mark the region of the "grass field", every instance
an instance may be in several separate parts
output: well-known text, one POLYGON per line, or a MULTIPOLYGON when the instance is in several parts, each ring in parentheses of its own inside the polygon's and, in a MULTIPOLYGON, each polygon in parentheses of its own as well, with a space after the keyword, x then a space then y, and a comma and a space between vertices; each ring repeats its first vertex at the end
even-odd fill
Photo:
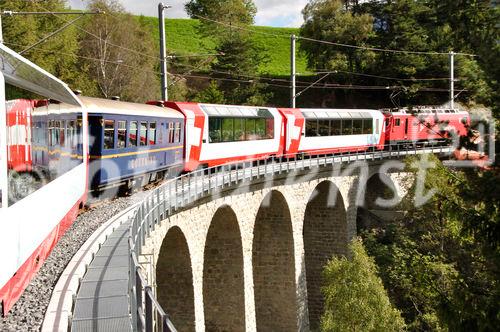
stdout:
MULTIPOLYGON (((251 28, 257 32, 252 34, 256 44, 264 48, 269 61, 261 66, 259 74, 263 74, 271 76, 281 76, 290 74, 290 34, 298 34, 298 28, 279 28, 271 27, 255 26, 251 28), (269 34, 280 35, 280 37, 262 34, 264 33, 269 34)), ((168 52, 179 55, 212 53, 215 45, 213 40, 199 35, 198 30, 200 21, 191 19, 166 19, 166 30, 167 46, 168 52)), ((142 16, 137 18, 150 28, 156 41, 158 41, 158 19, 153 17, 144 17, 142 16)), ((306 59, 304 55, 299 53, 297 56, 297 72, 303 74, 307 74, 306 65, 306 59)))

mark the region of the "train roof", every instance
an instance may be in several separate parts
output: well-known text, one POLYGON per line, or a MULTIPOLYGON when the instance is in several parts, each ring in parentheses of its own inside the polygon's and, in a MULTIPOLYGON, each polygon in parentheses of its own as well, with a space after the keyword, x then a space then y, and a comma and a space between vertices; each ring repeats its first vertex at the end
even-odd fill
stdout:
POLYGON ((306 119, 311 118, 324 119, 347 118, 370 118, 381 115, 381 112, 377 110, 367 109, 310 109, 300 108, 301 112, 306 119))
POLYGON ((89 97, 79 97, 82 102, 90 114, 102 113, 120 115, 126 114, 127 115, 150 116, 173 118, 184 118, 183 114, 171 108, 167 107, 154 106, 154 105, 125 102, 114 100, 105 99, 89 97))

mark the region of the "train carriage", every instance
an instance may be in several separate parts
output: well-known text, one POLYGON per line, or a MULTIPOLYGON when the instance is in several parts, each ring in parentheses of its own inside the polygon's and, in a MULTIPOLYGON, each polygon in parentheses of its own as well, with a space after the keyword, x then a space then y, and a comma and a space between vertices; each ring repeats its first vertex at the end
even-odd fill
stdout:
POLYGON ((371 148, 382 149, 385 143, 384 128, 384 117, 378 110, 360 109, 280 109, 283 115, 286 119, 286 131, 287 135, 286 150, 286 154, 306 154, 310 155, 321 154, 331 154, 352 151, 360 151, 367 150, 371 148))
POLYGON ((0 43, 0 59, 2 63, 0 78, 0 224, 1 230, 0 235, 0 301, 1 313, 5 315, 19 297, 64 232, 72 223, 86 198, 87 186, 86 137, 83 133, 87 130, 86 112, 78 99, 65 84, 50 74, 6 47, 0 43), (80 150, 75 153, 74 163, 69 164, 54 153, 54 157, 48 165, 58 171, 45 173, 39 177, 33 175, 38 171, 34 168, 43 163, 33 159, 33 151, 29 156, 29 149, 35 149, 28 138, 41 144, 36 148, 49 150, 49 145, 43 143, 43 139, 38 140, 39 134, 46 132, 47 127, 37 127, 35 103, 28 102, 22 110, 18 110, 23 117, 22 121, 11 122, 8 118, 5 99, 5 82, 40 95, 59 100, 65 103, 54 108, 50 115, 54 117, 69 116, 82 119, 82 128, 75 137, 80 143, 80 150), (21 171, 37 181, 25 183, 28 186, 36 185, 33 189, 28 188, 26 196, 18 196, 11 192, 12 183, 21 171), (24 144, 25 150, 18 149, 24 144))
POLYGON ((107 187, 125 184, 127 188, 144 185, 162 178, 174 176, 181 172, 183 167, 184 118, 182 114, 170 108, 85 97, 80 98, 89 112, 89 129, 90 149, 89 177, 92 189, 97 190, 107 187))
POLYGON ((283 118, 277 108, 244 106, 236 106, 190 103, 185 102, 165 102, 164 105, 179 110, 186 117, 185 166, 185 171, 191 171, 201 167, 208 167, 220 165, 234 161, 250 159, 265 159, 282 155, 284 150, 284 143, 285 139, 283 118))

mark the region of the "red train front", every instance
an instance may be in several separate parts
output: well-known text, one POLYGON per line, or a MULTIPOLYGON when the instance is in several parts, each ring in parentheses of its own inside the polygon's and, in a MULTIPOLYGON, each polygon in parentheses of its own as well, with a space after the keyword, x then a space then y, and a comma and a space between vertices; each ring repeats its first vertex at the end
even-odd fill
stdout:
POLYGON ((420 107, 413 109, 406 108, 391 110, 384 110, 385 121, 386 126, 385 139, 386 143, 391 145, 402 144, 416 144, 431 141, 439 141, 446 142, 456 137, 466 136, 470 125, 470 115, 466 112, 455 109, 431 107, 420 107))

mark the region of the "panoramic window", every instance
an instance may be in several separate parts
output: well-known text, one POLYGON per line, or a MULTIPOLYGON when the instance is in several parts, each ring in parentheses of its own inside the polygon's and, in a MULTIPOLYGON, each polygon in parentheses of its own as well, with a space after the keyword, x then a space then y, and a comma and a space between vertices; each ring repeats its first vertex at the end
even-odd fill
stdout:
POLYGON ((306 136, 311 137, 318 136, 318 129, 317 131, 318 124, 316 120, 306 120, 306 136))
POLYGON ((339 119, 333 119, 335 120, 331 120, 331 134, 334 135, 342 135, 342 121, 339 119))
POLYGON ((372 134, 373 132, 373 119, 364 119, 363 122, 363 134, 372 134))
POLYGON ((328 120, 319 120, 318 123, 318 130, 319 136, 330 136, 330 121, 328 120))
POLYGON ((363 120, 361 119, 353 119, 352 122, 353 123, 352 132, 353 135, 357 135, 362 134, 363 122, 363 120))
POLYGON ((225 142, 229 142, 234 141, 234 135, 233 118, 223 118, 222 121, 222 141, 225 142))
POLYGON ((269 139, 274 138, 274 119, 267 118, 263 118, 221 117, 211 117, 209 120, 209 143, 243 141, 269 139))
POLYGON ((245 139, 245 119, 241 118, 235 118, 234 121, 234 140, 237 141, 244 141, 245 139))
POLYGON ((352 130, 353 125, 353 121, 350 119, 343 119, 342 122, 342 135, 352 135, 353 130, 352 130))
POLYGON ((104 149, 113 149, 114 147, 114 120, 104 120, 104 139, 103 143, 104 149))
POLYGON ((245 128, 246 128, 245 132, 246 140, 254 140, 258 137, 256 137, 255 123, 256 122, 255 119, 251 118, 253 119, 246 119, 246 121, 245 128))
POLYGON ((261 139, 266 138, 266 120, 264 119, 256 119, 256 135, 257 139, 261 139))

